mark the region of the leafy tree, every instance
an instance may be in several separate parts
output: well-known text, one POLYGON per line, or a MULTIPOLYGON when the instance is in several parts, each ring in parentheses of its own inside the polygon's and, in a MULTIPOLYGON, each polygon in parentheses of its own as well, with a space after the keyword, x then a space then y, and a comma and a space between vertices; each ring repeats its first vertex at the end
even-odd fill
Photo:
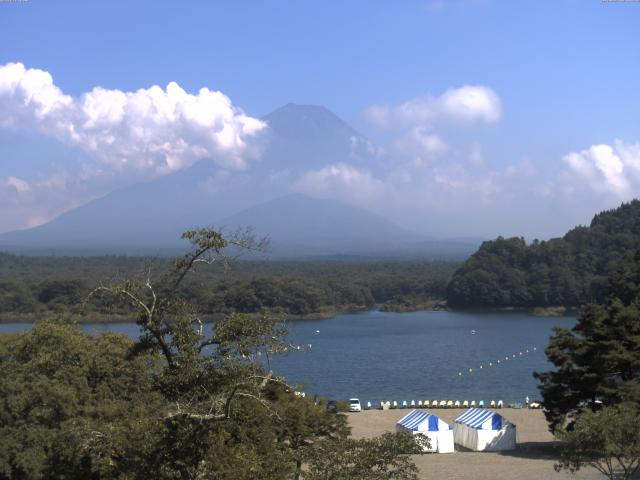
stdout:
POLYGON ((157 358, 148 353, 134 357, 128 356, 133 343, 123 335, 104 333, 94 337, 81 333, 73 324, 43 322, 35 325, 30 333, 0 335, 0 462, 0 479, 68 478, 76 479, 118 478, 122 472, 139 469, 150 435, 150 426, 164 406, 163 398, 154 391, 151 374, 158 367, 157 358))
MULTIPOLYGON (((137 347, 139 351, 150 350, 163 358, 164 368, 153 378, 158 390, 167 401, 164 418, 155 433, 157 440, 146 472, 155 478, 276 479, 293 475, 298 478, 303 470, 302 463, 313 456, 316 450, 345 439, 348 430, 342 417, 327 412, 320 406, 295 396, 285 379, 276 376, 270 368, 270 357, 292 347, 284 339, 285 331, 267 318, 246 317, 235 314, 216 320, 208 333, 196 309, 180 296, 180 286, 188 274, 199 264, 228 263, 227 248, 258 249, 263 246, 244 231, 228 238, 213 230, 202 229, 186 232, 182 237, 192 242, 192 251, 176 261, 174 270, 154 286, 149 273, 137 280, 97 288, 96 292, 106 292, 129 300, 139 312, 138 322, 143 333, 137 347)), ((360 470, 405 472, 413 464, 401 456, 394 443, 382 440, 374 447, 381 456, 376 463, 360 464, 360 470)), ((362 448, 368 446, 352 441, 349 448, 362 448)))
MULTIPOLYGON (((205 229, 186 232, 183 237, 192 243, 191 251, 176 261, 173 270, 155 279, 149 267, 142 275, 122 282, 101 285, 90 294, 93 302, 101 296, 127 302, 138 314, 137 321, 142 334, 136 343, 120 335, 106 334, 91 336, 80 332, 74 324, 53 321, 37 323, 28 334, 0 335, 0 479, 179 479, 264 480, 296 478, 322 471, 342 472, 338 478, 414 478, 415 467, 408 456, 415 444, 392 435, 373 440, 349 440, 346 419, 340 414, 327 412, 323 405, 296 396, 290 386, 270 369, 271 357, 293 346, 287 343, 283 327, 268 318, 231 314, 218 318, 212 325, 205 325, 195 305, 183 296, 182 283, 199 266, 219 263, 226 267, 233 249, 259 249, 262 245, 244 231, 227 237, 218 232, 205 229), (341 454, 330 459, 323 456, 337 449, 341 454), (347 471, 343 468, 344 454, 348 455, 347 471)), ((77 288, 64 283, 50 285, 53 299, 76 294, 77 288)), ((257 283, 256 293, 278 290, 264 283, 257 283)))
POLYGON ((417 479, 417 467, 411 461, 407 454, 421 454, 421 449, 412 435, 404 434, 385 433, 381 437, 370 439, 357 440, 349 439, 322 442, 318 447, 310 451, 308 459, 308 469, 304 474, 304 480, 412 480, 417 479))
POLYGON ((571 330, 557 328, 545 352, 550 361, 555 365, 556 370, 534 374, 540 381, 540 390, 544 399, 545 413, 552 429, 557 430, 565 424, 567 418, 580 413, 587 405, 596 406, 596 399, 608 404, 631 402, 640 403, 640 392, 638 382, 640 375, 640 254, 625 257, 611 281, 609 299, 603 304, 590 304, 585 306, 577 323, 571 330))
POLYGON ((601 412, 586 412, 580 415, 571 431, 563 431, 559 435, 562 442, 560 462, 555 466, 556 470, 566 469, 573 473, 585 466, 591 466, 610 479, 631 479, 640 468, 640 413, 635 404, 623 404, 617 406, 605 407, 601 412))
POLYGON ((302 466, 311 453, 315 449, 325 441, 333 441, 347 438, 349 431, 344 415, 328 411, 322 403, 308 397, 298 397, 282 385, 272 384, 269 395, 274 402, 278 420, 275 425, 275 429, 278 442, 287 446, 292 460, 295 464, 293 480, 298 480, 303 473, 302 466))

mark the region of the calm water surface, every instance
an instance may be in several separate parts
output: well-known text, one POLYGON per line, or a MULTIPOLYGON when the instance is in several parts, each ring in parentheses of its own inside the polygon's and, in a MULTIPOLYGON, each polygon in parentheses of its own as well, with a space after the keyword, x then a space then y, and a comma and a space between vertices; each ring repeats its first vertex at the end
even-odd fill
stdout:
MULTIPOLYGON (((543 351, 555 325, 570 327, 575 323, 575 318, 546 318, 523 314, 436 312, 393 313, 372 311, 345 315, 323 320, 290 322, 288 326, 292 341, 305 347, 305 351, 294 351, 273 361, 274 369, 309 393, 340 399, 357 396, 362 401, 399 400, 424 399, 481 400, 502 399, 506 402, 524 401, 525 395, 537 399, 538 393, 532 372, 550 369, 543 351)), ((134 338, 138 335, 138 327, 131 323, 82 325, 85 330, 92 333, 108 330, 125 333, 134 338)), ((26 324, 1 324, 0 332, 22 331, 30 327, 26 324)))

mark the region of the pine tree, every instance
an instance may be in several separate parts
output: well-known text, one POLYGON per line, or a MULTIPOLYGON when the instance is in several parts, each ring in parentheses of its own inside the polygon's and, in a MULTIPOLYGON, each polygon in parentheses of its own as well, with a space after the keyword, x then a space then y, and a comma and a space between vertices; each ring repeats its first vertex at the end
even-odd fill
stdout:
POLYGON ((545 353, 556 369, 552 371, 534 374, 540 381, 540 389, 546 409, 546 415, 553 432, 563 426, 568 418, 577 414, 586 408, 596 409, 598 399, 607 405, 629 402, 640 403, 638 380, 640 376, 640 252, 633 256, 627 256, 620 263, 610 282, 609 296, 604 304, 589 304, 584 307, 577 324, 571 329, 556 328, 545 353))

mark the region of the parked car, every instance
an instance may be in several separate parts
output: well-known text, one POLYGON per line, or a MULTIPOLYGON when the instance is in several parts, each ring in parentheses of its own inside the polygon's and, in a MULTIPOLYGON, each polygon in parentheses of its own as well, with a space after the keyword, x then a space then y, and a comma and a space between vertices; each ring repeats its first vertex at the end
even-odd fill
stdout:
POLYGON ((349 406, 350 411, 355 412, 361 412, 362 408, 359 399, 355 398, 351 398, 349 401, 350 407, 349 406))
POLYGON ((334 412, 334 413, 338 411, 338 406, 336 401, 334 400, 329 400, 326 405, 326 410, 330 412, 334 412))

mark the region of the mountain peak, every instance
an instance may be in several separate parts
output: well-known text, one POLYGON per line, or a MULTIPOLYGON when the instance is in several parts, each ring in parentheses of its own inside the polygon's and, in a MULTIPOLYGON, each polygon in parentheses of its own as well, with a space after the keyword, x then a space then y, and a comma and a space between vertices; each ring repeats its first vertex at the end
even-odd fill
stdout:
POLYGON ((265 116, 263 118, 269 125, 274 132, 281 135, 302 137, 307 139, 312 138, 324 137, 328 135, 335 137, 339 136, 348 138, 353 136, 360 137, 359 133, 326 107, 319 105, 308 105, 289 103, 265 116))

